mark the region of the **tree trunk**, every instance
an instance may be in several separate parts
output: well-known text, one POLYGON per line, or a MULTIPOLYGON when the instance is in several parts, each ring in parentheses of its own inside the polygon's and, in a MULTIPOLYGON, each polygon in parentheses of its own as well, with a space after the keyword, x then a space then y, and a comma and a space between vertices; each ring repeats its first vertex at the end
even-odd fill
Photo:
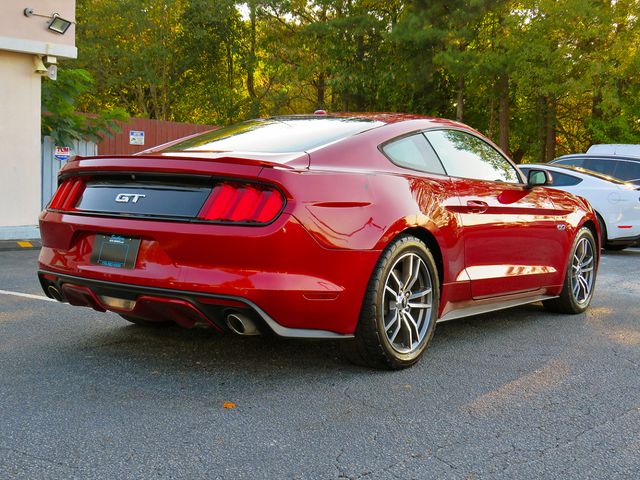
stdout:
POLYGON ((250 45, 249 56, 247 64, 247 88, 250 98, 255 100, 256 94, 254 84, 255 57, 256 37, 256 11, 255 2, 249 2, 250 12, 250 45))
POLYGON ((350 110, 350 93, 348 90, 344 90, 342 94, 342 111, 345 112, 349 112, 350 110))
POLYGON ((524 156, 524 152, 522 148, 519 148, 513 152, 512 157, 513 161, 518 164, 520 164, 521 163, 524 156))
POLYGON ((457 82, 457 91, 456 114, 456 120, 462 123, 464 112, 464 99, 465 79, 463 75, 460 75, 457 82))
POLYGON ((495 138, 497 134, 496 123, 496 107, 495 96, 491 94, 489 101, 488 127, 487 132, 489 138, 495 138))
POLYGON ((138 81, 136 91, 136 99, 138 106, 139 111, 139 115, 145 118, 150 118, 143 86, 141 82, 138 81))
POLYGON ((537 161, 539 163, 546 163, 546 120, 547 98, 544 96, 539 96, 538 99, 537 117, 538 129, 538 139, 539 151, 537 161))
MULTIPOLYGON (((593 95, 592 104, 591 119, 598 121, 602 120, 603 116, 602 105, 601 107, 602 99, 602 94, 600 90, 596 90, 593 95)), ((592 130, 590 138, 590 143, 591 145, 595 144, 597 140, 595 139, 592 130)))
POLYGON ((509 153, 510 113, 509 88, 509 79, 507 73, 501 75, 498 81, 499 103, 499 140, 498 145, 504 152, 509 153))
POLYGON ((317 86, 316 85, 317 91, 317 97, 316 108, 324 110, 325 108, 325 95, 326 89, 325 80, 325 76, 324 72, 321 72, 318 77, 317 86))
MULTIPOLYGON (((361 112, 365 111, 365 95, 361 79, 359 79, 355 86, 355 90, 353 94, 353 101, 355 105, 356 111, 361 112)), ((364 60, 364 39, 362 35, 358 35, 356 38, 356 65, 360 66, 364 60)))
POLYGON ((556 108, 554 100, 548 100, 547 104, 546 119, 546 155, 545 155, 547 162, 555 158, 556 154, 556 108))
POLYGON ((233 85, 234 65, 231 45, 231 41, 229 38, 227 45, 227 85, 230 90, 233 90, 233 85))

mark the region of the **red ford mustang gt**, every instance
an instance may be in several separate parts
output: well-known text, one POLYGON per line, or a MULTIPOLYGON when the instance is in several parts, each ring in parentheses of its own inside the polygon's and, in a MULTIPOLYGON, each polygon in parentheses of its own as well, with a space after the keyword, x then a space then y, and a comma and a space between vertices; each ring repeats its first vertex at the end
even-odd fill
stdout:
POLYGON ((272 332, 281 337, 338 338, 351 361, 376 367, 401 368, 417 362, 433 335, 436 322, 539 301, 549 309, 569 313, 584 312, 592 299, 599 257, 597 219, 588 203, 567 193, 543 187, 550 181, 546 172, 531 170, 526 179, 494 144, 465 125, 447 120, 395 114, 290 116, 253 120, 166 144, 136 156, 75 158, 61 169, 58 190, 39 220, 42 238, 39 277, 44 290, 51 298, 101 311, 110 310, 135 323, 157 325, 173 321, 187 328, 204 321, 217 330, 248 334, 272 332))

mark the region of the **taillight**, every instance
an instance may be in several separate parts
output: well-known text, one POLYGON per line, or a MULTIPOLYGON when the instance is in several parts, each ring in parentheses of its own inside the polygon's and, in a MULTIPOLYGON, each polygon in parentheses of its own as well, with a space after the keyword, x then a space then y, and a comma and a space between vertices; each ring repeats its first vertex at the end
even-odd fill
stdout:
POLYGON ((49 210, 62 210, 66 211, 74 209, 84 190, 85 184, 81 178, 76 177, 64 180, 56 192, 48 206, 49 210))
POLYGON ((215 186, 200 212, 198 217, 203 220, 234 223, 232 222, 265 224, 274 220, 281 211, 284 205, 284 198, 278 190, 266 186, 254 184, 245 184, 230 182, 225 182, 215 186))

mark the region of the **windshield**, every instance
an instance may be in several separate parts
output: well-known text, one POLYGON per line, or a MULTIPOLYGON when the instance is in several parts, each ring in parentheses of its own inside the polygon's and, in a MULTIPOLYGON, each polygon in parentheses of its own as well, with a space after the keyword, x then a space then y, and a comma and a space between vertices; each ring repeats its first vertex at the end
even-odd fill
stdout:
POLYGON ((252 120, 226 127, 191 138, 168 147, 160 152, 220 152, 235 151, 261 153, 277 153, 304 152, 384 124, 383 122, 359 118, 280 117, 252 120))

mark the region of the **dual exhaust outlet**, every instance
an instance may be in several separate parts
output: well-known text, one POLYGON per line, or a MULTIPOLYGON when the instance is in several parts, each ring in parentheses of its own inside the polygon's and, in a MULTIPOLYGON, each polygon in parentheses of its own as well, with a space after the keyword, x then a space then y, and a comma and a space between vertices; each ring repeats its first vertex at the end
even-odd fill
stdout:
MULTIPOLYGON (((231 331, 239 335, 250 336, 259 335, 260 333, 254 321, 246 315, 240 312, 233 311, 226 314, 225 321, 226 324, 231 331)), ((64 301, 63 295, 57 287, 53 285, 47 287, 47 291, 52 298, 60 302, 64 301)))
POLYGON ((239 335, 250 336, 261 334, 260 333, 254 321, 244 314, 239 312, 233 312, 227 314, 225 318, 225 323, 231 331, 239 335))
POLYGON ((48 286, 47 291, 52 298, 59 302, 64 302, 63 297, 61 293, 58 289, 58 288, 52 285, 48 286))

